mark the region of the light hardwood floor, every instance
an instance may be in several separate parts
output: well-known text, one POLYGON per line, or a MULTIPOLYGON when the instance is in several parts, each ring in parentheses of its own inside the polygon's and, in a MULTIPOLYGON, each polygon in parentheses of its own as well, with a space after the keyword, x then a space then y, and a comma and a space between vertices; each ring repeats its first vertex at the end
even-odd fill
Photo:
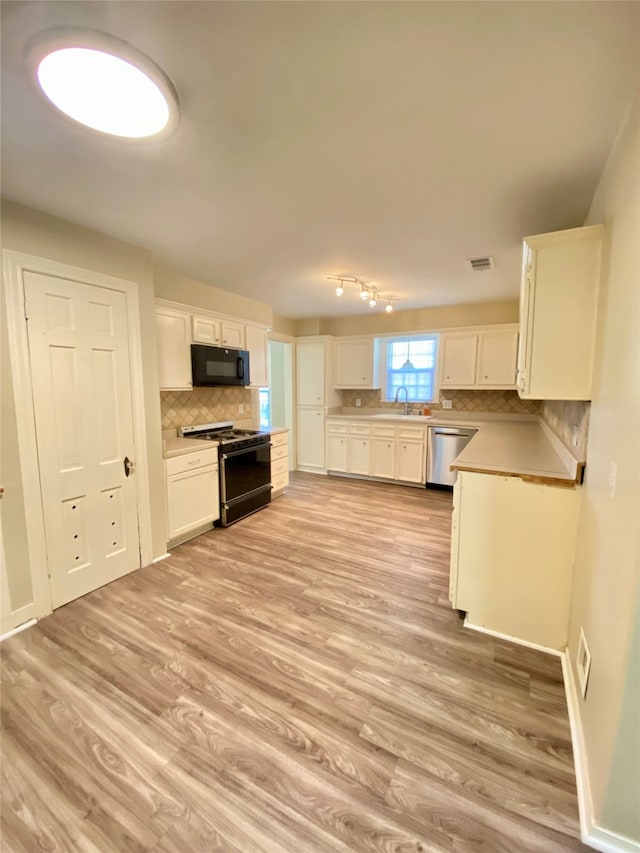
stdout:
POLYGON ((169 560, 138 571, 56 611, 33 628, 3 643, 2 743, 3 755, 2 851, 216 851, 248 853, 327 853, 353 851, 448 851, 452 853, 556 853, 581 850, 569 730, 559 660, 466 630, 447 601, 451 496, 392 485, 297 474, 287 494, 263 511, 225 530, 215 530, 176 549, 169 560))

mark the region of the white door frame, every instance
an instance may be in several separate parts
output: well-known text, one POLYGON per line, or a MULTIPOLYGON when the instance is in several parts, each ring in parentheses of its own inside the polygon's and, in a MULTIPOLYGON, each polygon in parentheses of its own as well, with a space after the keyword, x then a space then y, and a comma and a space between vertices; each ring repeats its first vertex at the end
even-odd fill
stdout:
POLYGON ((137 503, 140 544, 140 566, 152 563, 152 534, 144 401, 144 391, 137 282, 121 279, 40 257, 5 249, 2 253, 10 360, 16 411, 19 461, 22 477, 34 610, 33 616, 39 618, 52 612, 51 594, 49 581, 44 520, 42 505, 27 328, 23 276, 25 272, 39 273, 121 292, 126 296, 137 483, 137 503))

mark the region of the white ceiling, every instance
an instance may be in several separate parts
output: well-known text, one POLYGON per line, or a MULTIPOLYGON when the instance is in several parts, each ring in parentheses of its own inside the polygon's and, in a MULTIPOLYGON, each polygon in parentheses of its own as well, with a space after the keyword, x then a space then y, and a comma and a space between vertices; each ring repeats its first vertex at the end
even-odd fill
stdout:
POLYGON ((3 196, 152 250, 162 262, 194 278, 273 305, 275 313, 293 318, 368 312, 350 288, 340 302, 324 273, 350 273, 402 299, 398 309, 514 298, 518 289, 521 237, 582 224, 604 162, 638 81, 638 3, 624 2, 145 2, 2 2, 2 178, 3 196), (173 80, 181 96, 182 120, 178 133, 166 143, 140 146, 95 137, 46 109, 27 81, 22 57, 26 40, 35 32, 61 25, 87 26, 113 34, 147 53, 173 80), (493 254, 496 270, 479 274, 466 271, 466 257, 493 254))

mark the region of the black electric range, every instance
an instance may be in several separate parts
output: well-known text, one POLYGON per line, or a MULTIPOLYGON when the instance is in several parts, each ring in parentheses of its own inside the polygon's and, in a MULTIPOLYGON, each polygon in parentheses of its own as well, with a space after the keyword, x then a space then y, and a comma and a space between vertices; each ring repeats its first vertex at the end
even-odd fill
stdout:
POLYGON ((256 430, 236 429, 231 421, 180 428, 180 434, 184 437, 217 442, 219 463, 220 505, 220 526, 227 526, 267 506, 271 499, 270 434, 256 430))

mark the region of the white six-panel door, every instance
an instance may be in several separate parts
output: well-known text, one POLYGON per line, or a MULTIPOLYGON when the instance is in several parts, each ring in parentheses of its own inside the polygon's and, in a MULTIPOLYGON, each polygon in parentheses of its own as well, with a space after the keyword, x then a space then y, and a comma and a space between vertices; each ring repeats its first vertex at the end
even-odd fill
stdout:
POLYGON ((126 298, 122 292, 37 273, 24 272, 24 285, 45 532, 53 608, 59 606, 140 567, 140 555, 135 472, 125 476, 124 457, 135 460, 126 298))

